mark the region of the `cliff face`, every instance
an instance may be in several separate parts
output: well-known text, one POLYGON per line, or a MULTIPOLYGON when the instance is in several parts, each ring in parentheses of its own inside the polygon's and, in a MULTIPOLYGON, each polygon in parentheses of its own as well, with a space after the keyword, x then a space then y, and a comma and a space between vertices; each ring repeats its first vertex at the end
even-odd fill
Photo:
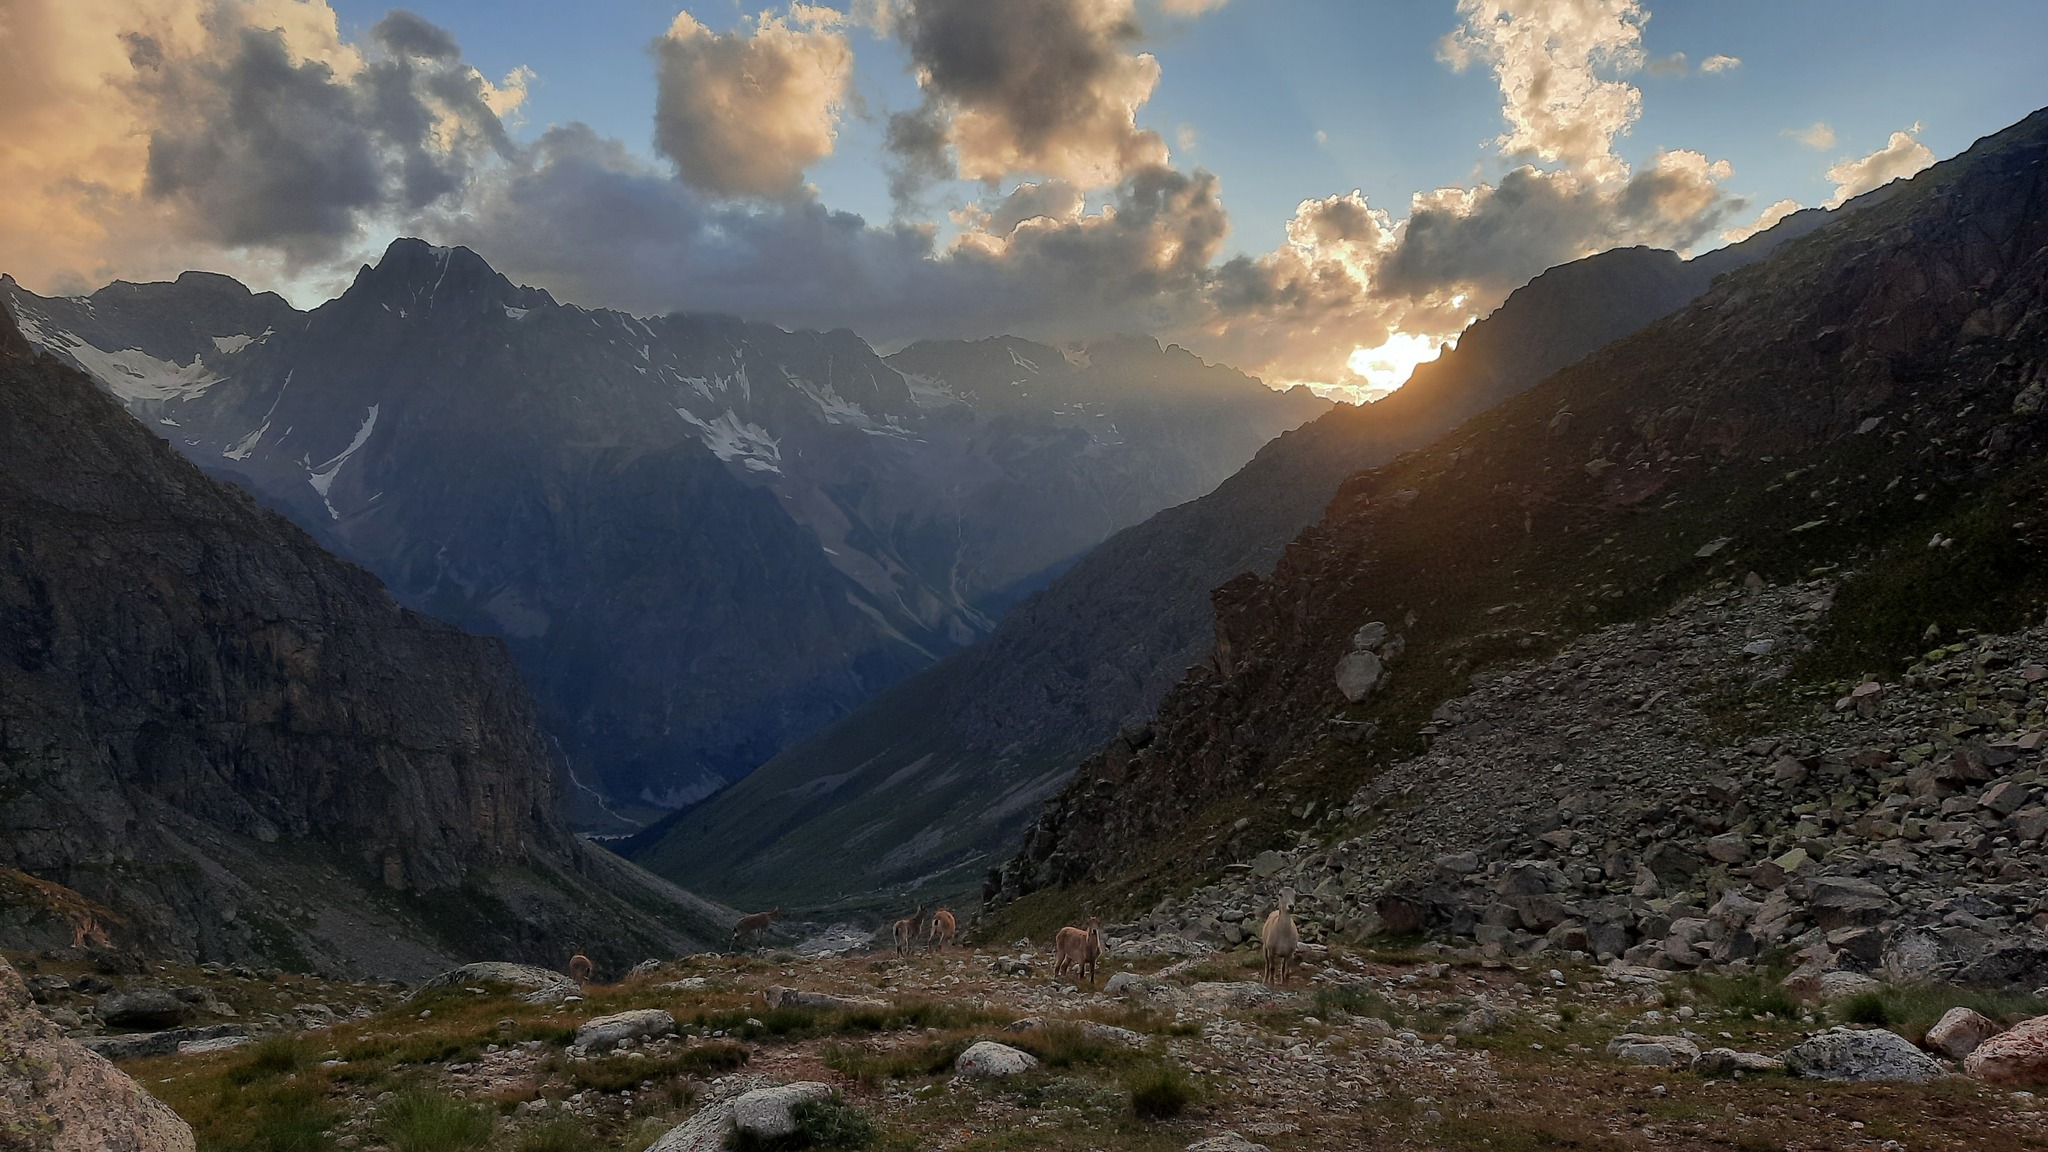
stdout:
MULTIPOLYGON (((448 954, 513 952, 557 963, 567 935, 597 935, 603 917, 566 892, 543 898, 534 884, 530 923, 500 922, 511 888, 489 896, 497 877, 556 875, 571 892, 606 870, 556 822, 557 784, 529 702, 501 647, 399 607, 372 575, 325 554, 301 530, 199 472, 78 372, 32 350, 12 323, 0 323, 0 864, 71 889, 112 912, 115 940, 169 955, 214 958, 294 954, 310 964, 414 972, 448 954), (475 912, 466 942, 421 915, 424 904, 452 900, 475 912), (360 947, 389 928, 390 946, 360 947)), ((679 904, 669 926, 635 912, 618 942, 681 942, 689 932, 679 904)), ((46 929, 33 906, 16 906, 5 923, 24 939, 46 929)), ((578 895, 601 906, 618 902, 593 888, 578 895)))
POLYGON ((2048 114, 2039 114, 1722 281, 1696 303, 1585 359, 1418 451, 1346 481, 1324 517, 1289 546, 1270 579, 1242 576, 1216 590, 1214 650, 1167 697, 1152 723, 1125 733, 1091 758, 1027 834, 1022 854, 991 876, 986 893, 997 905, 1048 887, 1118 880, 1118 888, 1154 887, 1284 839, 1286 826, 1322 817, 1304 802, 1338 800, 1427 741, 1433 710, 1487 668, 1546 652, 1597 625, 1639 619, 1715 579, 1795 579, 1815 569, 1856 568, 1843 600, 1815 661, 1874 666, 1917 650, 1926 627, 2020 622, 2011 589, 2039 576, 2024 516, 1977 552, 1939 545, 2041 466, 2044 398, 2048 393, 2048 188, 2043 185, 2048 114))

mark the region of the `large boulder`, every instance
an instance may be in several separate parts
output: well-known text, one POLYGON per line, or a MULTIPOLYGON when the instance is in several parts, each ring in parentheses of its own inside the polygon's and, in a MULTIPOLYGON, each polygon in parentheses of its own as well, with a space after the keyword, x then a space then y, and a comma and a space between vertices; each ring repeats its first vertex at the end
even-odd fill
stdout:
POLYGON ((189 1006, 170 993, 159 989, 138 989, 111 993, 99 998, 95 1006, 99 1018, 110 1027, 145 1029, 160 1029, 173 1027, 183 1022, 189 1012, 189 1006))
POLYGON ((500 984, 525 990, 520 999, 535 1005, 558 1003, 571 996, 582 996, 582 986, 564 974, 535 966, 503 962, 481 962, 467 964, 432 977, 415 989, 410 998, 415 1000, 428 992, 444 988, 477 985, 500 984))
POLYGON ((1026 1052, 992 1041, 980 1041, 969 1047, 956 1060, 955 1071, 963 1075, 981 1078, 996 1078, 1010 1076, 1026 1072, 1038 1066, 1037 1058, 1026 1052))
POLYGON ((2006 1032, 1987 1038, 1969 1054, 1964 1062, 1965 1071, 1971 1076, 1988 1081, 2006 1083, 2048 1083, 2048 1017, 2036 1017, 2021 1022, 2006 1032))
POLYGON ((1899 1035, 1881 1029, 1863 1030, 1836 1028, 1810 1038, 1782 1054, 1784 1063, 1789 1072, 1809 1078, 1858 1082, 1925 1082, 1946 1074, 1942 1066, 1899 1035))
POLYGON ((1665 1037, 1628 1033, 1616 1037, 1607 1044, 1607 1053, 1626 1062, 1661 1068, 1690 1069, 1702 1054, 1696 1043, 1683 1037, 1665 1037))
POLYGON ((28 992, 14 968, 0 960, 0 1143, 23 1152, 192 1152, 196 1144, 190 1126, 107 1060, 70 1040, 34 1007, 28 992))
POLYGON ((650 1038, 673 1033, 677 1026, 670 1012, 659 1009, 640 1009, 594 1018, 579 1026, 574 1044, 590 1053, 608 1052, 624 1041, 650 1038))
POLYGON ((778 1140, 795 1134, 798 1126, 792 1110, 800 1104, 829 1098, 833 1091, 825 1083, 804 1081, 753 1090, 741 1095, 732 1102, 732 1120, 735 1129, 762 1140, 778 1140))
POLYGON ((1828 931, 1877 923, 1897 907, 1885 889, 1871 882, 1853 877, 1825 876, 1813 879, 1807 905, 1810 913, 1817 924, 1828 931))
POLYGON ((1959 1061, 1964 1060, 1984 1042, 2002 1031, 2001 1026, 1989 1018, 1966 1006, 1949 1009, 1924 1036, 1924 1046, 1959 1061))
POLYGON ((851 998, 825 993, 780 986, 769 986, 763 993, 764 1003, 771 1008, 795 1007, 845 1011, 886 1011, 891 1007, 886 1001, 869 998, 851 998))

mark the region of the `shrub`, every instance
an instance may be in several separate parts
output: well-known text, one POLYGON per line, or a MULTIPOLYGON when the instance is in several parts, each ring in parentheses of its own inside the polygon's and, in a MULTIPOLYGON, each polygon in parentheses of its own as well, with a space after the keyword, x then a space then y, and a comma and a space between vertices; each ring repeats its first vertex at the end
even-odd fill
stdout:
POLYGON ((458 1152, 486 1147, 492 1135, 492 1119, 481 1109, 443 1096, 412 1091, 400 1096, 385 1108, 382 1127, 396 1152, 458 1152))
POLYGON ((303 1036, 295 1034, 281 1034, 264 1038, 249 1049, 249 1055, 231 1068, 226 1075, 232 1084, 243 1086, 297 1072, 309 1063, 310 1054, 303 1036))
POLYGON ((1162 1062, 1151 1065, 1127 1078, 1126 1083, 1134 1112, 1140 1119, 1151 1120, 1170 1119, 1179 1116, 1198 1096, 1197 1087, 1175 1063, 1162 1062))

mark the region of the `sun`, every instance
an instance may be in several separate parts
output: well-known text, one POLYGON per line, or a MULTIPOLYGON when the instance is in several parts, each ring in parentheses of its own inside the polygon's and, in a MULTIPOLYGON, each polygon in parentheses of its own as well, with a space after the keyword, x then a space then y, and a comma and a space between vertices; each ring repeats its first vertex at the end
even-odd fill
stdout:
POLYGON ((1367 382, 1369 392, 1383 395, 1398 389, 1405 383, 1417 365, 1437 357, 1443 342, 1426 336, 1394 332, 1379 346, 1370 348, 1360 347, 1351 352, 1347 363, 1351 370, 1367 382))

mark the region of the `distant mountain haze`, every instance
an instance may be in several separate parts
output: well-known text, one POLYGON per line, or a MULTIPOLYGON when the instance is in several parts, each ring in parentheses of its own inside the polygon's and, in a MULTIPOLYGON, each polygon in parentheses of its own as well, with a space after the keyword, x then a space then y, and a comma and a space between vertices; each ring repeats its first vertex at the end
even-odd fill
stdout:
MULTIPOLYGON (((1768 232, 1689 262, 1666 250, 1618 249, 1548 270, 1465 333, 1455 349, 1420 367, 1403 389, 1367 408, 1341 407, 1278 439, 1213 492, 1117 534, 1006 616, 991 636, 882 694, 820 735, 787 751, 732 788, 624 844, 622 851, 655 870, 743 901, 832 902, 905 887, 955 893, 979 888, 983 871, 1066 780, 1079 760, 1125 725, 1148 717, 1190 664, 1205 660, 1212 642, 1210 590, 1243 572, 1267 573, 1289 540, 1318 518, 1345 475, 1392 459, 1700 295, 1718 273, 1753 260, 1831 218, 1818 210, 1796 214, 1768 232)), ((891 363, 925 363, 930 358, 912 347, 891 363)))
POLYGON ((305 313, 223 277, 191 273, 170 284, 114 284, 86 298, 40 298, 5 280, 0 290, 28 338, 92 373, 138 417, 212 474, 233 479, 384 580, 403 603, 509 643, 573 778, 580 817, 616 829, 719 789, 887 687, 987 633, 1004 607, 1113 532, 1213 488, 1274 436, 1331 408, 1302 389, 1285 394, 1142 337, 1066 351, 1014 339, 917 344, 885 359, 851 332, 794 332, 716 315, 643 318, 558 304, 546 291, 513 285, 473 252, 399 240, 340 297, 305 313))

